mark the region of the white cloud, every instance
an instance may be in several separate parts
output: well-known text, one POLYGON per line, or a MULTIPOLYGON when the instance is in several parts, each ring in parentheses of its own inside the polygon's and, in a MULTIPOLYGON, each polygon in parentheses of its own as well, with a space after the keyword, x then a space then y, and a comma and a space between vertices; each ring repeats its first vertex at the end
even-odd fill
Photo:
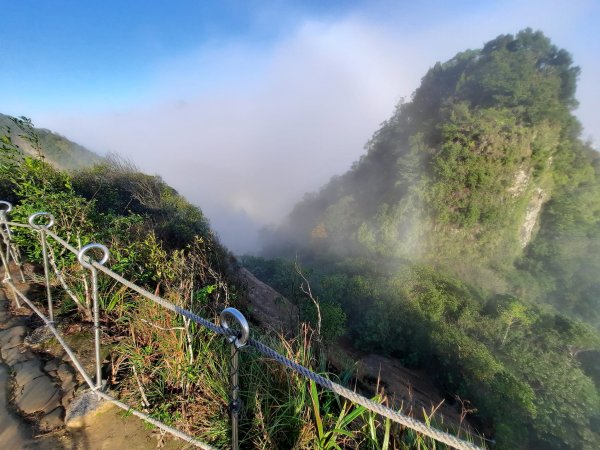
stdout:
MULTIPOLYGON (((363 146, 381 122, 391 114, 402 90, 410 92, 416 81, 403 64, 391 55, 388 36, 363 24, 349 21, 336 24, 306 23, 295 35, 256 59, 248 57, 240 47, 224 49, 213 59, 214 49, 177 60, 158 75, 156 89, 158 100, 117 113, 106 113, 54 116, 46 119, 43 123, 96 150, 114 151, 130 157, 145 171, 159 174, 189 199, 202 207, 218 229, 224 229, 219 215, 225 205, 246 215, 257 224, 278 222, 305 192, 315 190, 333 175, 344 171, 363 153, 363 146), (209 80, 221 73, 223 78, 207 83, 206 71, 209 80)), ((256 230, 237 230, 252 235, 256 230)))
MULTIPOLYGON (((167 61, 156 74, 143 104, 116 112, 53 114, 38 119, 38 124, 55 130, 97 151, 115 151, 131 158, 145 171, 159 174, 190 200, 202 207, 225 242, 239 251, 249 250, 255 242, 255 231, 261 225, 279 221, 305 192, 316 190, 333 175, 343 173, 363 152, 363 146, 382 121, 389 117, 401 96, 408 97, 417 86, 420 78, 436 60, 445 60, 464 48, 475 48, 500 33, 514 32, 527 25, 544 29, 552 39, 554 32, 566 40, 569 34, 563 29, 577 23, 584 8, 574 8, 565 16, 558 10, 552 15, 531 17, 531 6, 522 6, 520 2, 508 8, 493 8, 434 24, 409 33, 387 22, 378 26, 355 17, 332 23, 306 22, 284 40, 267 49, 241 43, 205 45, 195 53, 167 61)), ((589 121, 592 133, 600 131, 596 112, 589 121)), ((597 64, 591 76, 598 76, 597 64)))

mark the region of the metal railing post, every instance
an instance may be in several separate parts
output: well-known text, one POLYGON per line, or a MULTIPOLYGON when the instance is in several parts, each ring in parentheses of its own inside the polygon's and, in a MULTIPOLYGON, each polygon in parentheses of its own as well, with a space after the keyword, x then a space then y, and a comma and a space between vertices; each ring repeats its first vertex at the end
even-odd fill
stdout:
MULTIPOLYGON (((7 282, 11 287, 17 308, 21 308, 19 297, 12 286, 12 276, 9 265, 10 257, 10 230, 7 224, 7 215, 13 208, 12 204, 6 201, 0 201, 1 208, 0 209, 0 222, 2 222, 2 227, 1 225, 0 230, 6 249, 6 256, 3 249, 0 249, 0 256, 5 272, 5 274, 3 282, 7 282)), ((24 281, 22 270, 21 275, 24 281)))
POLYGON ((46 288, 49 318, 50 322, 54 322, 53 309, 52 294, 50 284, 50 276, 48 258, 46 234, 46 230, 53 226, 54 222, 54 218, 53 215, 47 212, 38 212, 30 216, 28 222, 33 228, 39 231, 41 244, 46 288), (36 220, 42 217, 47 218, 48 222, 45 224, 40 224, 36 223, 36 220))
POLYGON ((2 236, 6 249, 6 255, 4 255, 4 251, 2 251, 3 259, 3 264, 5 260, 7 264, 10 259, 10 237, 8 233, 10 228, 6 225, 7 219, 7 215, 13 208, 12 204, 8 202, 4 201, 0 201, 1 208, 0 209, 0 222, 2 222, 2 227, 0 227, 0 232, 2 236))
POLYGON ((231 345, 231 360, 230 371, 231 393, 230 410, 231 418, 232 450, 239 450, 239 436, 238 431, 239 413, 241 409, 241 401, 239 395, 239 359, 238 357, 239 349, 246 345, 249 335, 249 326, 247 321, 241 312, 234 308, 229 307, 223 310, 220 315, 220 321, 221 325, 229 334, 227 338, 231 345), (233 318, 240 327, 240 331, 236 333, 229 326, 228 317, 233 318))
POLYGON ((89 257, 84 254, 92 249, 100 249, 103 253, 102 259, 95 262, 101 265, 107 262, 109 255, 109 251, 105 245, 93 243, 82 247, 78 254, 78 262, 84 267, 90 270, 91 274, 92 282, 93 319, 94 325, 95 346, 96 366, 96 388, 101 390, 102 384, 100 346, 100 341, 99 306, 98 293, 97 270, 93 265, 89 257))
POLYGON ((6 250, 6 255, 3 248, 0 253, 5 270, 6 272, 4 276, 11 280, 8 264, 10 257, 10 241, 8 233, 7 235, 8 226, 6 225, 7 219, 7 214, 11 211, 13 207, 11 203, 4 201, 0 201, 0 225, 1 223, 0 230, 6 250))
MULTIPOLYGON (((8 224, 7 214, 11 212, 14 206, 9 202, 0 200, 0 205, 4 206, 0 210, 0 222, 2 222, 4 226, 0 228, 0 232, 2 235, 6 248, 6 256, 5 256, 7 264, 10 263, 11 256, 17 266, 22 282, 25 282, 25 278, 22 269, 22 263, 21 263, 18 250, 12 243, 11 237, 12 237, 10 228, 8 224)), ((16 304, 19 304, 18 299, 16 304)))

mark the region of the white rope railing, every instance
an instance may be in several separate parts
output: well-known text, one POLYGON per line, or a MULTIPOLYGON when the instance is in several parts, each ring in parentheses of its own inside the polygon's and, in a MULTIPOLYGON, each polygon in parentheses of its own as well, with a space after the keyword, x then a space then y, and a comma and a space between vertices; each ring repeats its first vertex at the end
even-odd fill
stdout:
MULTIPOLYGON (((137 293, 163 307, 207 328, 213 332, 226 337, 232 345, 231 363, 232 399, 230 406, 232 421, 232 448, 238 449, 237 424, 239 386, 237 381, 238 365, 238 350, 246 344, 269 358, 341 396, 401 425, 459 450, 478 450, 480 447, 422 422, 357 393, 320 375, 282 355, 259 341, 249 338, 247 322, 241 313, 233 308, 227 308, 221 315, 221 325, 216 324, 186 309, 172 303, 131 282, 103 265, 108 259, 108 249, 100 244, 90 244, 80 249, 75 248, 49 229, 53 222, 53 217, 47 213, 37 213, 31 216, 29 224, 8 221, 6 216, 12 207, 8 202, 0 201, 5 208, 0 210, 0 228, 7 251, 0 251, 1 258, 5 269, 5 283, 13 290, 16 300, 21 299, 43 320, 65 349, 91 389, 98 395, 154 425, 190 443, 202 448, 213 448, 206 444, 158 421, 143 413, 133 409, 101 391, 99 315, 97 292, 97 272, 99 271, 137 293), (19 291, 12 281, 9 266, 11 258, 20 268, 20 262, 15 251, 11 251, 10 227, 29 228, 38 231, 44 250, 46 246, 45 240, 50 237, 64 248, 76 255, 81 265, 91 271, 96 353, 96 383, 87 375, 75 356, 60 336, 53 323, 52 302, 49 288, 47 293, 50 319, 46 318, 40 310, 24 295, 19 291), (102 261, 96 261, 85 255, 90 248, 100 248, 104 253, 102 261), (227 324, 227 317, 234 319, 242 329, 242 335, 236 334, 227 324), (49 221, 45 224, 38 224, 37 220, 44 217, 49 221)), ((47 250, 43 255, 47 283, 49 283, 47 255, 47 250)))

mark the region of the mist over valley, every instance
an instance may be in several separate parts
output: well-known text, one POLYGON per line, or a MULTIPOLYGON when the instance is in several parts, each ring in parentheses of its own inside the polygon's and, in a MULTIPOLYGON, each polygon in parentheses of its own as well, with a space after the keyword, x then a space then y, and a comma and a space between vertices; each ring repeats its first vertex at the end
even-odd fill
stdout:
MULTIPOLYGON (((102 241, 111 249, 110 268, 150 291, 216 323, 224 307, 236 307, 250 320, 253 336, 302 365, 383 404, 484 449, 596 449, 600 444, 600 157, 595 139, 600 136, 599 42, 594 33, 598 6, 592 2, 504 2, 465 6, 426 2, 418 7, 382 3, 320 6, 287 2, 267 7, 188 6, 194 11, 155 28, 164 11, 152 4, 135 20, 114 19, 114 29, 125 55, 104 56, 101 50, 85 69, 48 79, 48 91, 65 93, 65 98, 8 93, 0 119, 0 199, 15 205, 10 220, 25 222, 32 213, 43 210, 55 214, 57 232, 73 246, 102 241), (99 67, 98 61, 110 61, 115 67, 99 67)), ((112 390, 162 420, 218 446, 229 446, 229 411, 220 395, 230 389, 223 374, 231 356, 204 328, 170 316, 130 291, 102 282, 104 340, 111 345, 104 367, 112 390)), ((405 426, 397 426, 337 396, 246 352, 241 367, 241 437, 244 448, 434 448, 437 444, 405 426)), ((68 297, 56 292, 58 322, 91 324, 86 280, 68 297)), ((35 258, 47 253, 22 230, 14 233, 34 285, 35 258)), ((70 282, 81 283, 80 268, 69 255, 57 254, 55 264, 70 282)), ((50 70, 55 67, 49 51, 40 53, 40 64, 50 70)), ((85 42, 63 47, 80 55, 89 52, 85 42)), ((19 93, 20 82, 5 75, 19 93)), ((67 34, 48 34, 61 43, 67 34)))

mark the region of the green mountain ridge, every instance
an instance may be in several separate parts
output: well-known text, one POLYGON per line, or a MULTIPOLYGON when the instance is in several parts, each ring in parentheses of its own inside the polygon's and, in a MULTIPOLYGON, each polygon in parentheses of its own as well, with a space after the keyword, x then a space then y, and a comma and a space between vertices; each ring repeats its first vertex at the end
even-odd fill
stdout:
POLYGON ((400 104, 395 114, 377 131, 367 146, 367 152, 346 174, 334 178, 316 194, 309 195, 293 209, 285 225, 278 230, 280 236, 268 242, 266 254, 280 255, 300 250, 314 256, 359 256, 433 264, 476 284, 550 303, 598 326, 600 314, 598 271, 600 260, 589 253, 600 248, 600 155, 579 139, 580 125, 571 112, 576 105, 575 84, 579 69, 573 66, 568 52, 556 49, 542 34, 527 30, 515 36, 501 36, 480 49, 463 52, 444 64, 438 63, 426 74, 411 102, 400 104), (526 287, 532 277, 547 279, 547 283, 539 283, 537 292, 526 287), (576 290, 579 299, 561 303, 561 297, 576 290), (513 280, 517 277, 529 279, 524 284, 513 280))
POLYGON ((283 226, 263 232, 265 258, 246 258, 244 262, 256 275, 298 303, 305 317, 315 322, 319 316, 329 340, 345 334, 360 349, 394 356, 406 365, 428 371, 449 399, 469 399, 483 432, 496 438, 498 448, 598 448, 600 417, 599 368, 600 331, 600 155, 580 138, 581 126, 572 113, 577 104, 575 93, 578 70, 567 51, 556 48, 542 33, 526 29, 514 35, 501 35, 477 50, 468 50, 430 68, 409 102, 401 103, 368 143, 365 154, 347 173, 334 178, 317 193, 309 194, 295 206, 283 226), (301 263, 322 310, 291 287, 303 283, 294 270, 301 263))

